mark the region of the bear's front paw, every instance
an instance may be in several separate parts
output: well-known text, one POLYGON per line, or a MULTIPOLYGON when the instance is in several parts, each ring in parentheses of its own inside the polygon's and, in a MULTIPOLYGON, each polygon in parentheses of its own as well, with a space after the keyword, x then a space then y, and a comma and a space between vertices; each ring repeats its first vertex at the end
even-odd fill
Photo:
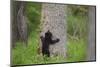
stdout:
POLYGON ((57 39, 57 42, 61 41, 59 40, 61 39, 57 39))

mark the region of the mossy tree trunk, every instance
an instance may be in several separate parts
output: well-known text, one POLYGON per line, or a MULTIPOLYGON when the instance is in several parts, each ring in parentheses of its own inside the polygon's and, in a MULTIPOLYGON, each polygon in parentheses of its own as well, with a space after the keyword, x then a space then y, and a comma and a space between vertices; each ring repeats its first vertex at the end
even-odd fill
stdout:
POLYGON ((51 57, 52 56, 57 56, 66 57, 66 49, 67 51, 66 46, 67 41, 66 32, 66 28, 67 30, 66 25, 67 27, 66 22, 66 13, 67 15, 66 10, 67 6, 66 5, 56 4, 42 4, 42 15, 41 22, 41 26, 42 32, 41 30, 40 36, 45 36, 45 34, 48 30, 52 33, 54 41, 57 37, 58 38, 61 40, 59 42, 54 44, 55 45, 50 45, 49 49, 51 57))

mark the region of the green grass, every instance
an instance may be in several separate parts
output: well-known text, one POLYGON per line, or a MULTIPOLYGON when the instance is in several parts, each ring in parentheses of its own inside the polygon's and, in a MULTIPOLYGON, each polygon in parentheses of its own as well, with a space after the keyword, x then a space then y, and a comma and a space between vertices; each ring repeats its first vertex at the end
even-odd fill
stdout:
POLYGON ((67 48, 67 58, 65 59, 61 57, 49 57, 51 58, 44 57, 40 55, 39 55, 37 50, 39 42, 37 41, 39 41, 38 38, 39 40, 38 33, 34 32, 36 33, 31 34, 31 35, 28 40, 28 46, 26 47, 22 45, 23 44, 19 42, 15 44, 17 45, 16 48, 12 49, 12 61, 13 65, 19 64, 17 65, 24 64, 41 64, 54 63, 67 62, 71 62, 84 61, 85 60, 85 56, 86 54, 85 55, 86 51, 86 46, 85 42, 86 44, 85 40, 81 39, 76 41, 77 40, 68 40, 67 42, 67 46, 66 44, 67 48))
POLYGON ((86 41, 82 39, 78 40, 69 40, 68 43, 68 47, 67 45, 68 51, 67 50, 68 53, 67 62, 73 62, 84 61, 86 57, 86 50, 87 44, 86 46, 86 41))
POLYGON ((51 58, 53 57, 47 58, 49 57, 44 57, 39 54, 38 53, 37 49, 39 44, 39 39, 38 41, 39 37, 38 39, 38 33, 36 32, 32 32, 34 33, 30 35, 32 36, 30 36, 28 42, 28 46, 27 47, 23 46, 24 44, 20 42, 18 42, 17 41, 16 46, 13 50, 12 48, 12 64, 14 65, 18 64, 16 65, 27 64, 43 64, 52 63, 65 62, 63 61, 65 60, 60 57, 55 57, 51 58))

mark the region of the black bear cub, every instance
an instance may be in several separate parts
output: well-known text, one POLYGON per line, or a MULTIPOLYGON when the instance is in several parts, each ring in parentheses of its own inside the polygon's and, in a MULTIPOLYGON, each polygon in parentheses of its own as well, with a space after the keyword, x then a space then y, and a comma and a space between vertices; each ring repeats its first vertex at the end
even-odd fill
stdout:
POLYGON ((48 57, 50 57, 49 46, 50 45, 54 44, 60 41, 58 38, 56 40, 52 40, 52 34, 49 30, 45 33, 45 37, 42 36, 40 37, 42 42, 42 52, 43 56, 46 55, 48 57))

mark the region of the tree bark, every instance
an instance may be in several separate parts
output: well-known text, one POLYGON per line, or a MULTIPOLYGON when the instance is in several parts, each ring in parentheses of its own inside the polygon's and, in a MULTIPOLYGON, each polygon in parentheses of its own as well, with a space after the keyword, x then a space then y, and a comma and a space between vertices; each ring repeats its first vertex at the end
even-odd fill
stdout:
POLYGON ((24 43, 26 44, 27 42, 27 37, 28 39, 27 34, 27 22, 26 17, 24 13, 24 9, 25 3, 24 2, 14 1, 13 2, 12 6, 13 4, 12 14, 13 12, 12 17, 12 46, 15 47, 16 46, 15 43, 19 40, 20 40, 24 43))
POLYGON ((66 13, 67 15, 66 10, 67 6, 66 5, 56 4, 42 4, 42 13, 41 24, 42 28, 41 26, 42 30, 40 36, 45 36, 45 34, 48 30, 52 33, 54 41, 57 37, 58 38, 61 40, 59 42, 54 44, 55 45, 50 45, 49 49, 51 57, 52 56, 57 56, 66 57, 66 49, 67 51, 66 46, 66 42, 67 44, 66 40, 67 42, 66 31, 66 25, 67 27, 66 22, 66 13))
POLYGON ((95 7, 91 6, 93 7, 89 7, 89 12, 88 10, 89 14, 89 27, 88 40, 88 49, 87 60, 91 61, 96 60, 96 52, 95 54, 96 50, 95 52, 96 48, 96 39, 95 34, 96 36, 95 32, 96 34, 95 25, 96 21, 95 23, 96 19, 94 18, 96 17, 96 13, 94 12, 96 12, 95 7))
POLYGON ((18 26, 17 24, 18 28, 18 31, 21 39, 26 45, 27 39, 27 25, 26 21, 27 23, 26 17, 24 13, 24 9, 25 5, 24 4, 26 3, 22 2, 21 1, 20 7, 18 11, 17 18, 17 22, 18 26))
POLYGON ((12 5, 11 8, 12 6, 11 13, 11 21, 12 19, 11 24, 11 37, 12 47, 14 48, 16 45, 15 44, 20 38, 18 31, 17 20, 17 14, 20 6, 20 2, 12 1, 11 4, 12 5))

